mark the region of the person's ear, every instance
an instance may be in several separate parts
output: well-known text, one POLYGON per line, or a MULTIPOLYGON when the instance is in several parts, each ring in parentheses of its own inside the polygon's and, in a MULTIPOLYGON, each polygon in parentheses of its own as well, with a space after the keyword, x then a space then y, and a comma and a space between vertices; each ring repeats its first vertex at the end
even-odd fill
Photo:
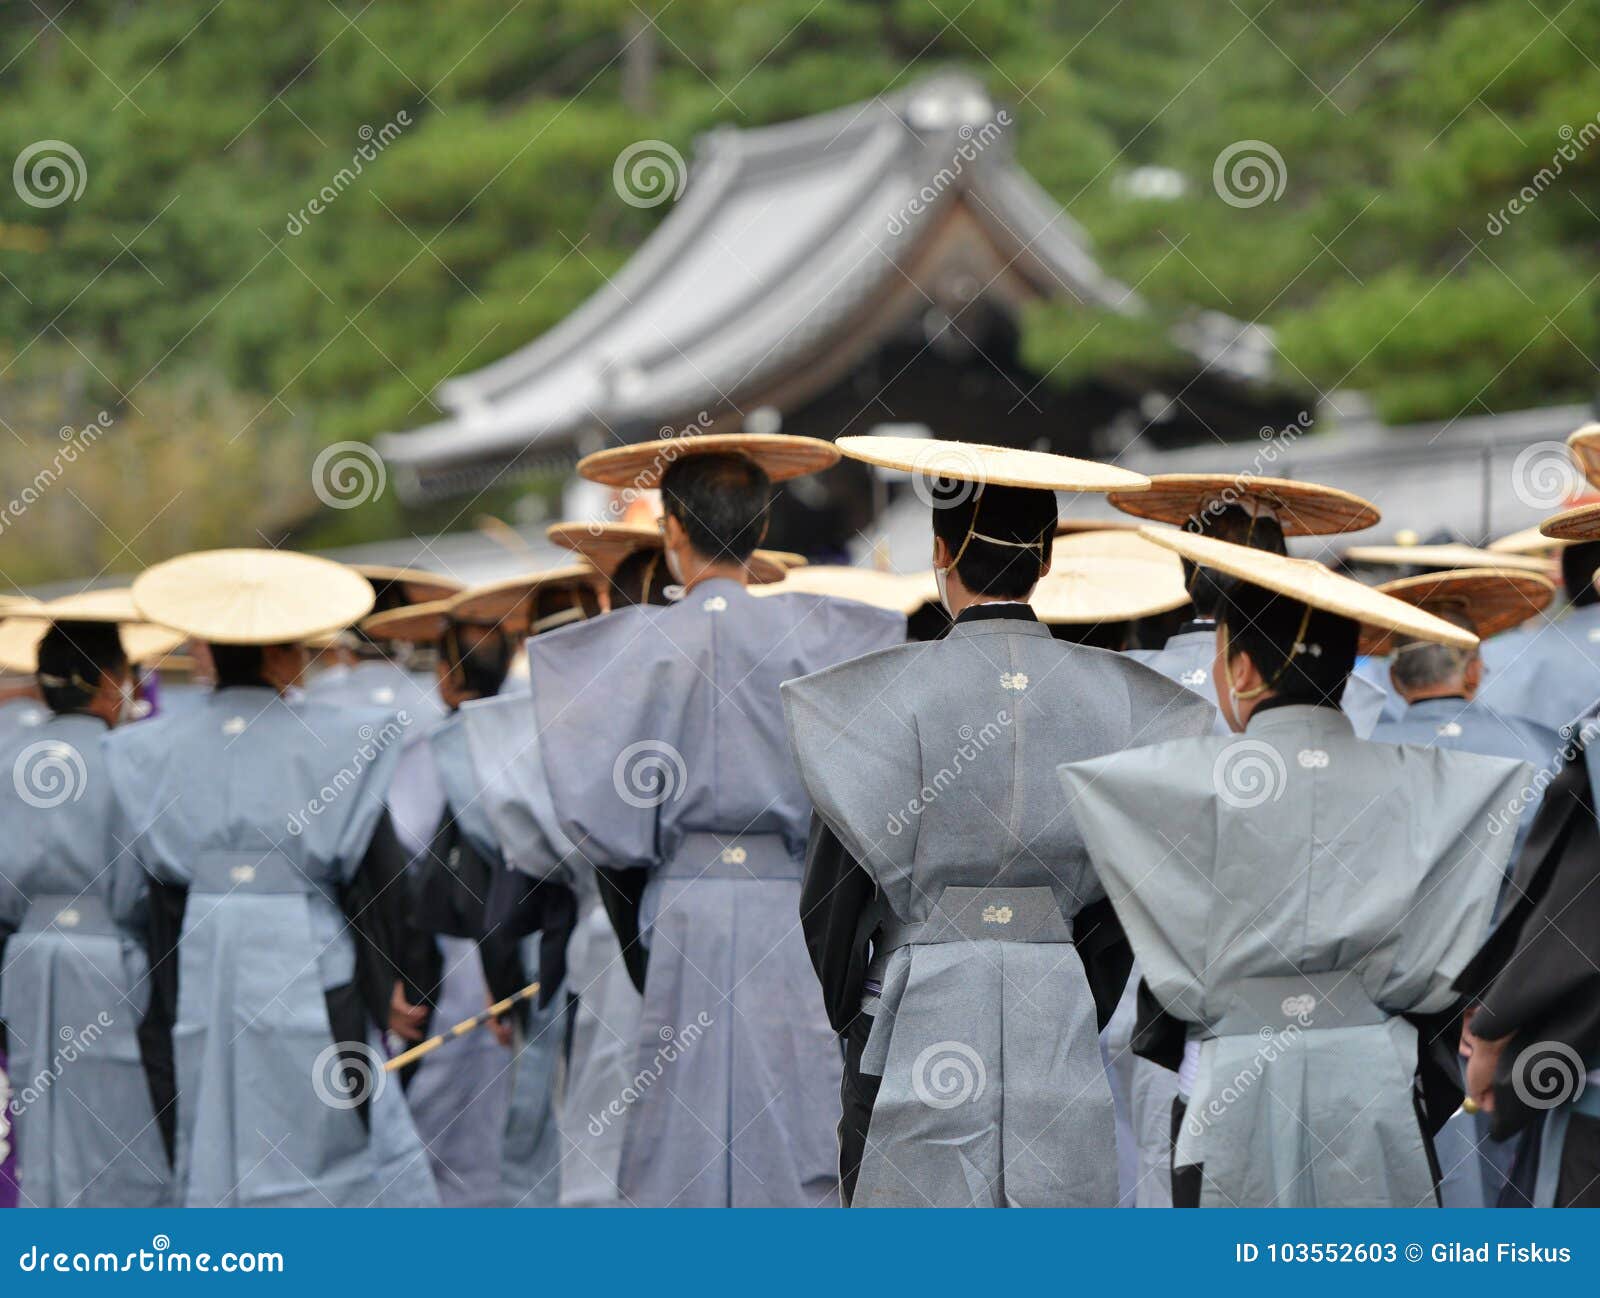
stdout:
POLYGON ((936 568, 949 568, 953 560, 953 553, 944 538, 935 535, 934 540, 932 566, 936 568))
POLYGON ((1467 696, 1470 700, 1478 691, 1481 686, 1484 669, 1483 661, 1480 654, 1474 651, 1465 666, 1463 673, 1463 682, 1467 696))
POLYGON ((664 543, 667 548, 680 551, 688 542, 687 533, 680 520, 672 514, 665 514, 663 524, 663 531, 664 543))

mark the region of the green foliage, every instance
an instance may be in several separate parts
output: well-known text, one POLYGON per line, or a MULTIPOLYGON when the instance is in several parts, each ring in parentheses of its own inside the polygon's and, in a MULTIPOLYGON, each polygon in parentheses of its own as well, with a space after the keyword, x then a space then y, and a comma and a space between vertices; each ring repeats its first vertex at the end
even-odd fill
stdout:
MULTIPOLYGON (((610 181, 617 153, 641 138, 664 139, 690 157, 696 134, 722 124, 749 126, 834 108, 952 67, 976 74, 1017 120, 1011 135, 1023 163, 1094 237, 1101 261, 1148 305, 1143 316, 1095 318, 1069 302, 1027 313, 1025 355, 1054 381, 1170 361, 1163 330, 1186 311, 1209 307, 1276 328, 1289 374, 1322 389, 1364 387, 1391 420, 1431 418, 1587 397, 1595 377, 1600 141, 1574 135, 1600 111, 1600 8, 1529 0, 1473 0, 1416 6, 1276 0, 1201 6, 994 0, 964 8, 921 0, 715 0, 659 5, 653 27, 625 0, 419 0, 379 5, 323 0, 216 6, 209 0, 81 0, 15 14, 0 32, 0 164, 42 139, 70 142, 87 167, 80 198, 41 208, 0 187, 0 371, 8 385, 71 391, 115 409, 118 429, 153 408, 206 430, 253 420, 303 482, 317 445, 430 422, 436 382, 504 355, 562 319, 624 262, 663 213, 623 204, 610 181), (1246 138, 1270 143, 1287 169, 1282 196, 1250 208, 1228 205, 1213 188, 1212 166, 1223 149, 1246 138), (1179 169, 1188 188, 1171 202, 1129 197, 1125 177, 1145 164, 1179 169), (647 107, 629 107, 630 63, 650 45, 655 69, 647 107), (1493 219, 1559 158, 1559 170, 1519 212, 1493 219), (209 415, 187 397, 193 390, 226 394, 209 415), (327 186, 335 195, 319 213, 307 206, 327 186)), ((198 511, 189 534, 246 541, 280 507, 243 511, 196 491, 172 508, 198 511)), ((311 539, 381 534, 404 522, 392 498, 333 518, 311 539)), ((54 415, 34 400, 5 403, 18 441, 55 435, 54 415)), ((104 488, 139 493, 132 516, 161 507, 160 485, 140 478, 104 488)), ((62 550, 29 562, 80 571, 84 556, 62 550)), ((197 445, 185 427, 165 457, 197 445)))

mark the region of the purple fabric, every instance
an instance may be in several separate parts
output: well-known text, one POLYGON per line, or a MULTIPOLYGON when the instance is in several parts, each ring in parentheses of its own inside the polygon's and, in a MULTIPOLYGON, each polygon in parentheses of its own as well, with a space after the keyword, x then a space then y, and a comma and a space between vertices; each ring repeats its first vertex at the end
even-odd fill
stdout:
POLYGON ((0 1102, 0 1150, 4 1150, 4 1157, 0 1161, 0 1209, 15 1208, 18 1202, 18 1188, 16 1180, 16 1163, 11 1118, 9 1110, 10 1090, 7 1071, 7 1060, 4 1052, 0 1052, 0 1102))

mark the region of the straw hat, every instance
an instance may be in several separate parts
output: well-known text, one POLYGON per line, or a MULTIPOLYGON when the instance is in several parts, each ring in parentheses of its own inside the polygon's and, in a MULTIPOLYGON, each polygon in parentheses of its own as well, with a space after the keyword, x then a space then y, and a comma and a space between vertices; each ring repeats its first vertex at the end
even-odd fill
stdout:
POLYGON ((1582 542, 1600 539, 1600 504, 1587 504, 1561 512, 1545 520, 1540 526, 1540 531, 1545 537, 1564 542, 1582 542))
POLYGON ((596 569, 587 562, 508 578, 470 588, 448 601, 448 616, 452 621, 490 626, 506 623, 513 629, 530 629, 529 615, 534 597, 539 594, 594 589, 598 576, 596 569))
POLYGON ((659 486, 662 475, 674 463, 689 456, 705 454, 742 454, 757 463, 774 482, 810 474, 834 465, 840 454, 830 443, 818 439, 781 434, 728 433, 724 434, 698 434, 659 439, 597 452, 581 459, 576 467, 580 477, 618 488, 648 489, 659 486))
POLYGON ((1055 537, 1060 538, 1087 533, 1106 532, 1135 532, 1141 524, 1130 519, 1060 519, 1055 530, 1055 537))
POLYGON ((0 614, 0 671, 30 675, 37 670, 37 649, 52 623, 73 622, 119 625, 122 644, 129 661, 137 665, 165 656, 185 640, 184 634, 143 620, 134 604, 128 588, 88 591, 44 603, 23 599, 7 605, 0 614))
POLYGON ((937 598, 937 591, 931 572, 905 576, 872 569, 838 565, 813 565, 789 570, 780 582, 750 588, 752 594, 762 596, 796 593, 822 595, 849 600, 908 615, 926 603, 937 598))
POLYGON ((1087 624, 1124 621, 1169 611, 1190 602, 1180 562, 1170 552, 1151 546, 1161 557, 1160 562, 1136 558, 1076 556, 1054 559, 1051 570, 1039 581, 1029 601, 1041 621, 1052 624, 1087 624))
POLYGON ((1589 422, 1570 434, 1567 440, 1569 451, 1589 482, 1595 486, 1600 486, 1600 423, 1589 422))
POLYGON ((1358 546, 1347 549, 1343 556, 1347 562, 1385 566, 1410 566, 1438 570, 1481 567, 1496 568, 1543 574, 1548 570, 1547 562, 1538 558, 1485 550, 1461 544, 1449 543, 1430 545, 1358 546))
MULTIPOLYGON (((1517 626, 1547 607, 1555 595, 1555 584, 1543 576, 1514 569, 1473 568, 1421 574, 1380 584, 1376 590, 1433 613, 1455 612, 1466 615, 1481 641, 1517 626)), ((1390 652, 1395 634, 1365 628, 1360 643, 1360 653, 1382 656, 1390 652)))
POLYGON ((1057 536, 1053 544, 1053 564, 1066 559, 1076 560, 1094 558, 1137 560, 1169 566, 1182 575, 1181 561, 1169 550, 1152 543, 1139 534, 1138 525, 1134 525, 1128 530, 1093 531, 1057 536))
POLYGON ((1507 535, 1491 542, 1487 547, 1488 551, 1497 554, 1528 555, 1554 557, 1572 541, 1544 536, 1540 526, 1536 525, 1507 535))
POLYGON ((377 564, 350 564, 351 568, 363 576, 377 589, 392 584, 401 584, 406 603, 421 603, 448 598, 464 589, 466 583, 444 575, 416 569, 377 564))
POLYGON ((1325 535, 1362 530, 1379 522, 1380 511, 1368 501, 1349 492, 1317 484, 1279 478, 1221 474, 1176 473, 1153 476, 1148 490, 1135 494, 1113 493, 1108 501, 1117 508, 1142 518, 1181 525, 1197 521, 1208 512, 1231 504, 1276 518, 1285 536, 1325 535))
MULTIPOLYGON (((609 576, 628 555, 640 549, 663 549, 663 539, 659 527, 647 524, 562 522, 551 525, 546 532, 547 538, 556 545, 579 553, 601 572, 609 576)), ((803 556, 784 552, 756 549, 745 564, 752 582, 765 583, 780 581, 789 568, 803 565, 807 562, 803 556)))
POLYGON ((839 437, 836 448, 848 458, 925 477, 940 478, 990 485, 1078 492, 1142 491, 1150 481, 1143 475, 1102 463, 1049 453, 964 442, 892 436, 854 435, 839 437))
POLYGON ((450 600, 442 599, 407 605, 368 616, 361 622, 361 629, 372 640, 428 644, 438 640, 447 628, 450 600))
POLYGON ((1409 637, 1470 648, 1478 643, 1477 637, 1418 608, 1334 572, 1314 560, 1283 556, 1178 530, 1145 527, 1140 535, 1204 567, 1216 570, 1325 611, 1354 620, 1364 628, 1398 632, 1409 637))
POLYGON ((211 643, 253 645, 298 643, 316 635, 352 625, 371 609, 375 595, 367 579, 343 564, 304 554, 264 549, 239 549, 198 552, 180 556, 145 570, 130 590, 137 609, 145 618, 211 643))

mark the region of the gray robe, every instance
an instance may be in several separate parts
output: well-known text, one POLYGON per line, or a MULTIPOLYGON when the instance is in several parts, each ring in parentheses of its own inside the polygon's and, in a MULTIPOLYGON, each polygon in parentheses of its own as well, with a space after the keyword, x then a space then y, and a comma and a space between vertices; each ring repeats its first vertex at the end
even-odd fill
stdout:
POLYGON ((1280 706, 1253 715, 1246 735, 1185 741, 1059 768, 1067 799, 1158 1003, 1201 1041, 1198 1075, 1175 1153, 1178 1166, 1201 1165, 1205 1206, 1422 1206, 1434 1203, 1432 1180, 1412 1095, 1418 1060, 1417 1031, 1402 1015, 1441 1012, 1455 1003, 1454 980, 1483 939, 1510 847, 1510 835, 1491 836, 1485 826, 1528 776, 1522 764, 1446 750, 1375 744, 1354 737, 1348 718, 1326 707, 1280 706))
POLYGON ((353 981, 357 949, 337 896, 358 870, 380 816, 404 729, 391 714, 285 701, 269 688, 217 689, 193 709, 114 732, 107 740, 107 765, 135 860, 157 881, 188 889, 178 953, 178 997, 173 1038, 178 1090, 177 1177, 185 1206, 406 1206, 438 1203, 425 1157, 398 1086, 383 1075, 375 1030, 366 1042, 333 1041, 324 993, 353 981), (341 1082, 336 1051, 365 1052, 361 1090, 369 1092, 370 1137, 341 1082))
POLYGON ((527 646, 542 765, 563 834, 599 868, 648 871, 639 920, 651 954, 632 1080, 607 1106, 606 1121, 626 1123, 620 1179, 623 1195, 635 1205, 800 1206, 834 1202, 837 1176, 832 1127, 842 1063, 839 1047, 826 1021, 798 921, 799 887, 811 808, 789 752, 778 691, 782 682, 904 639, 904 618, 861 604, 799 593, 756 599, 736 582, 715 578, 670 607, 639 606, 534 638, 527 646))
MULTIPOLYGON (((417 1131, 427 1151, 443 1207, 502 1207, 500 1165, 511 1102, 512 1054, 484 1029, 451 1039, 420 1062, 405 1094, 417 1131)), ((448 805, 463 832, 483 844, 482 815, 473 804, 465 734, 458 714, 443 719, 429 736, 405 746, 387 800, 399 839, 415 865, 431 846, 448 805)), ((436 1032, 481 1012, 488 1003, 486 982, 476 940, 462 935, 435 936, 442 960, 442 977, 429 1029, 436 1032)))
POLYGON ((50 718, 51 714, 45 706, 35 699, 20 697, 0 703, 0 741, 15 735, 20 731, 33 729, 41 725, 50 718))
POLYGON ((13 1121, 20 1162, 21 1203, 41 1207, 160 1207, 169 1203, 172 1181, 136 1034, 149 1006, 145 878, 117 843, 120 830, 102 750, 108 727, 92 716, 47 717, 0 738, 0 810, 0 1017, 8 1027, 13 1121))
MULTIPOLYGON (((1215 682, 1212 678, 1216 649, 1215 631, 1202 629, 1182 632, 1170 637, 1161 650, 1129 650, 1126 655, 1152 668, 1203 697, 1215 708, 1219 705, 1215 682)), ((1357 737, 1369 736, 1382 715, 1387 693, 1382 688, 1363 676, 1352 673, 1341 701, 1341 709, 1350 717, 1357 737)), ((1218 712, 1213 733, 1224 735, 1230 733, 1226 722, 1218 712)))
POLYGON ((1208 730, 1213 711, 1193 695, 1114 653, 1057 642, 1040 622, 997 619, 956 623, 944 639, 890 649, 784 685, 783 696, 798 764, 817 813, 874 880, 890 913, 874 962, 883 986, 860 1068, 880 1081, 853 1203, 860 1206, 999 1205, 1113 1206, 1118 1196, 1112 1102, 1098 1044, 1095 1003, 1070 929, 1077 912, 1105 896, 1074 823, 1062 808, 1053 766, 1062 756, 1085 757, 1208 730))
MULTIPOLYGON (((562 1035, 567 1022, 561 997, 534 1013, 519 1043, 515 1073, 514 1134, 508 1136, 503 1178, 507 1201, 514 1206, 538 1206, 557 1193, 561 1206, 622 1206, 618 1182, 623 1126, 591 1122, 591 1117, 621 1093, 632 1075, 641 1001, 625 970, 614 932, 600 902, 593 871, 561 833, 537 755, 537 731, 531 702, 524 692, 465 704, 461 710, 477 783, 476 804, 487 819, 508 865, 537 879, 568 875, 578 896, 579 924, 568 943, 566 994, 573 998, 570 1049, 562 1058, 562 1035)), ((536 952, 528 952, 527 967, 537 968, 536 952)))
POLYGON ((1499 712, 1528 719, 1554 731, 1569 725, 1600 698, 1600 603, 1569 609, 1554 618, 1538 617, 1511 631, 1484 642, 1480 651, 1485 667, 1479 701, 1499 712))
POLYGON ((309 702, 336 706, 407 714, 409 736, 426 734, 446 718, 447 710, 438 694, 437 683, 431 675, 411 670, 387 659, 369 659, 348 666, 340 665, 327 669, 311 678, 303 688, 303 697, 309 702))

